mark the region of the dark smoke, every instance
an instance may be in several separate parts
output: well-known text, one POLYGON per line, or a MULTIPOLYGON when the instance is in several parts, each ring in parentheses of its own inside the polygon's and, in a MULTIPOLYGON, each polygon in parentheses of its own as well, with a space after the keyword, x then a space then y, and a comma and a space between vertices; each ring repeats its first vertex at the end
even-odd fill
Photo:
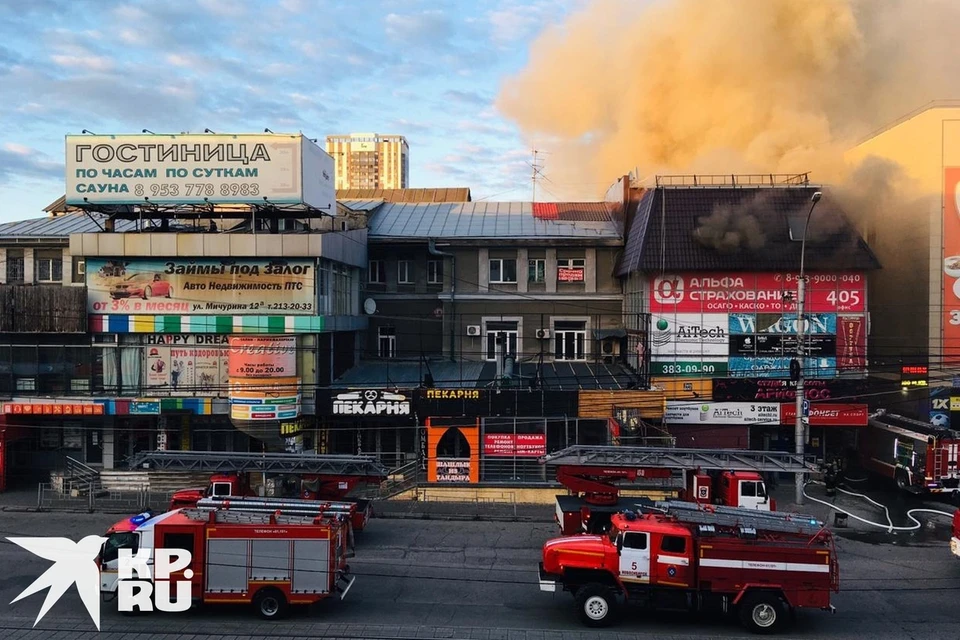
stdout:
POLYGON ((694 232, 695 239, 702 245, 716 250, 722 254, 733 254, 742 251, 758 251, 766 245, 767 236, 760 221, 765 214, 769 217, 770 209, 767 205, 770 195, 766 192, 759 192, 755 196, 736 205, 718 205, 709 216, 698 218, 699 225, 694 232))

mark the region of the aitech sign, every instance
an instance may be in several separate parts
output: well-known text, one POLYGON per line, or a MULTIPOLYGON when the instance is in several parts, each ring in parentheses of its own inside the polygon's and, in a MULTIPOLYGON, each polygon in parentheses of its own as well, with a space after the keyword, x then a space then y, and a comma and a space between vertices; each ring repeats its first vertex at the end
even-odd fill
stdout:
MULTIPOLYGON (((768 313, 796 311, 797 275, 780 273, 755 273, 740 272, 715 274, 687 273, 651 277, 650 292, 650 309, 652 313, 732 313, 743 312, 768 313)), ((805 312, 861 312, 865 310, 865 277, 860 273, 845 272, 841 273, 820 273, 808 276, 805 305, 805 312)))
POLYGON ((692 401, 667 401, 663 420, 664 424, 744 425, 753 424, 760 424, 779 425, 781 421, 780 405, 776 403, 767 403, 710 402, 700 403, 692 401))

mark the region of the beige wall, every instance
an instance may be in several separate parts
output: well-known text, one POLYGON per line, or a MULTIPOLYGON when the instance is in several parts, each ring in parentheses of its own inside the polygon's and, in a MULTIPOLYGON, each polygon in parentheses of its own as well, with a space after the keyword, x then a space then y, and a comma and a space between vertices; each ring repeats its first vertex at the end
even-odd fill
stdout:
POLYGON ((903 214, 872 220, 864 230, 867 241, 877 254, 883 268, 871 278, 870 294, 872 358, 911 352, 929 352, 933 358, 941 349, 943 272, 942 267, 942 226, 944 168, 960 166, 960 105, 931 108, 891 126, 848 151, 846 158, 849 163, 855 164, 871 156, 894 161, 900 165, 915 187, 908 196, 913 201, 905 205, 903 214))

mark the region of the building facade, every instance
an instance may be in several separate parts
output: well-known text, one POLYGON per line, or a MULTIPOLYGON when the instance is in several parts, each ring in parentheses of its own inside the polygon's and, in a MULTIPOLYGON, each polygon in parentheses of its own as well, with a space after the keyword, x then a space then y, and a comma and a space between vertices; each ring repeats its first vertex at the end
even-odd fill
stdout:
POLYGON ((52 217, 0 226, 0 328, 0 483, 35 482, 69 458, 92 467, 119 468, 139 452, 156 450, 233 451, 315 447, 316 392, 355 364, 366 317, 360 313, 360 275, 366 265, 366 230, 335 226, 335 234, 284 221, 261 220, 252 232, 250 222, 212 227, 115 219, 101 214, 64 212, 52 217))
POLYGON ((812 402, 808 446, 814 454, 844 448, 851 433, 837 428, 866 426, 865 381, 867 375, 868 275, 881 265, 849 221, 829 191, 808 183, 805 176, 770 176, 766 185, 732 177, 719 184, 695 178, 658 178, 655 186, 647 189, 617 188, 612 195, 632 204, 625 247, 616 269, 624 284, 624 310, 631 338, 626 350, 649 375, 652 385, 669 392, 664 425, 680 446, 793 450, 795 384, 791 379, 791 361, 796 359, 802 327, 807 398, 812 402), (798 283, 804 222, 810 216, 805 253, 806 294, 803 309, 798 313, 798 283))
POLYGON ((353 133, 348 135, 331 135, 326 137, 326 152, 335 159, 335 186, 337 190, 364 189, 405 189, 409 187, 409 147, 404 136, 373 133, 353 133))

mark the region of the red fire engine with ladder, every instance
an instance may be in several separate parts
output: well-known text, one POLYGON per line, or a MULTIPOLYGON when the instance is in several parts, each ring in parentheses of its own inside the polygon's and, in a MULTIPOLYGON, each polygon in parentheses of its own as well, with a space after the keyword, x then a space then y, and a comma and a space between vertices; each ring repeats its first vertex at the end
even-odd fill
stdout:
POLYGON ((174 493, 169 506, 172 509, 193 507, 200 498, 261 497, 253 486, 252 475, 260 474, 275 481, 277 496, 288 501, 292 500, 349 502, 356 505, 352 518, 353 530, 362 532, 373 512, 371 501, 354 494, 364 486, 378 487, 387 477, 389 471, 372 456, 301 454, 287 453, 189 452, 175 451, 153 451, 140 453, 131 463, 133 468, 211 473, 210 483, 205 487, 185 488, 174 493))
POLYGON ((551 539, 543 545, 539 574, 541 592, 568 591, 574 596, 578 613, 585 625, 597 627, 611 624, 626 604, 654 610, 713 611, 737 614, 742 624, 756 633, 770 633, 786 628, 798 608, 814 608, 832 611, 831 593, 839 592, 839 565, 832 535, 822 522, 806 515, 778 513, 676 501, 637 503, 636 509, 613 515, 609 532, 604 535, 584 535, 551 539))
POLYGON ((697 449, 650 447, 594 446, 577 445, 540 457, 541 464, 555 467, 556 477, 573 495, 557 495, 556 500, 556 520, 563 536, 585 532, 600 533, 608 526, 612 515, 633 505, 636 500, 619 496, 624 482, 632 483, 632 488, 667 491, 684 500, 705 504, 716 504, 765 511, 775 511, 775 501, 769 496, 761 472, 799 473, 817 472, 815 457, 785 452, 724 449, 697 449))
MULTIPOLYGON (((192 556, 190 565, 170 577, 171 581, 190 578, 192 604, 248 604, 264 619, 283 618, 290 605, 309 605, 337 594, 343 600, 353 583, 346 560, 348 556, 349 519, 342 514, 310 515, 283 512, 261 513, 224 508, 175 509, 154 517, 151 513, 140 514, 111 527, 97 560, 101 575, 101 593, 104 599, 116 598, 119 581, 119 549, 130 549, 133 553, 145 549, 188 550, 192 556)), ((295 512, 298 505, 290 505, 295 512)))

